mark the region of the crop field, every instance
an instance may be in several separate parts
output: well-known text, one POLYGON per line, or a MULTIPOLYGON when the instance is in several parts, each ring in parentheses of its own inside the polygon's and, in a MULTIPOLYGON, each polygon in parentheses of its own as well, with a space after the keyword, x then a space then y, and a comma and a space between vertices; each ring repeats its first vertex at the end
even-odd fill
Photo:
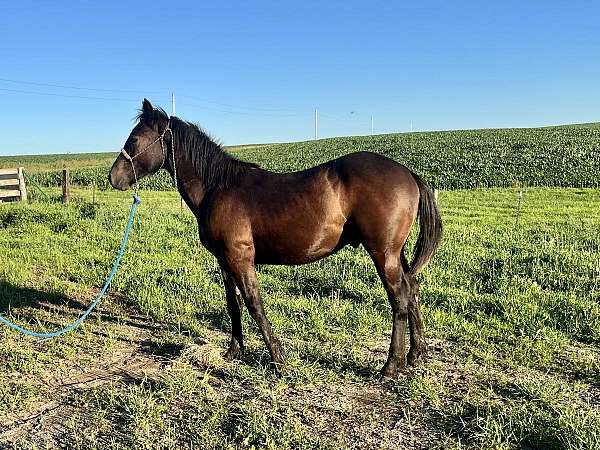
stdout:
MULTIPOLYGON (((248 350, 243 362, 226 362, 221 356, 227 348, 230 327, 219 270, 214 258, 199 245, 196 222, 160 176, 147 182, 125 258, 108 297, 81 328, 58 340, 37 342, 0 327, 0 448, 273 448, 461 449, 482 448, 600 449, 600 193, 595 188, 600 178, 600 126, 591 125, 541 129, 491 130, 353 137, 235 149, 238 156, 278 171, 308 167, 348 151, 376 149, 406 163, 443 191, 438 196, 446 233, 441 248, 420 277, 429 352, 422 362, 393 381, 378 382, 377 374, 386 359, 391 329, 391 311, 371 261, 363 249, 346 249, 323 261, 300 267, 262 266, 258 271, 267 314, 286 349, 287 363, 280 378, 269 367, 269 355, 251 318, 243 314, 248 350)), ((102 284, 118 248, 130 205, 130 194, 101 189, 92 204, 91 181, 102 187, 113 155, 85 156, 88 165, 72 166, 82 177, 69 205, 61 205, 52 178, 59 161, 32 160, 35 170, 22 163, 49 194, 50 201, 41 201, 34 193, 31 204, 0 204, 0 313, 40 330, 53 329, 71 321, 89 304, 102 284)))
MULTIPOLYGON (((285 144, 237 146, 227 149, 242 159, 253 161, 268 169, 279 171, 297 170, 321 163, 350 152, 366 150, 385 154, 408 166, 419 173, 435 187, 445 189, 463 189, 483 187, 545 186, 568 187, 598 187, 600 183, 600 122, 555 127, 520 129, 496 129, 411 133, 335 138, 285 144)), ((70 154, 67 160, 55 155, 27 158, 18 164, 24 165, 33 179, 44 186, 59 186, 61 182, 61 169, 65 164, 71 168, 73 182, 83 187, 90 187, 94 184, 101 189, 110 189, 106 175, 116 153, 86 154, 79 161, 70 154)), ((147 189, 166 190, 173 189, 166 173, 143 181, 142 186, 147 189)), ((16 165, 14 158, 0 158, 0 167, 16 165)))

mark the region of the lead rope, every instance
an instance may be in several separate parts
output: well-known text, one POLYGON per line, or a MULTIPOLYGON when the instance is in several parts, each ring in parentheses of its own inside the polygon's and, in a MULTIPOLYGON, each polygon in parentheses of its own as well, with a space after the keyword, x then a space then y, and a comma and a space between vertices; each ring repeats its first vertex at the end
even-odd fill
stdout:
POLYGON ((117 272, 128 241, 129 236, 133 223, 136 209, 141 202, 139 196, 135 195, 131 206, 127 224, 118 254, 113 263, 112 268, 108 276, 102 289, 95 299, 81 316, 69 325, 63 328, 53 332, 36 332, 22 327, 0 315, 0 322, 6 325, 12 329, 28 336, 44 339, 49 339, 58 337, 72 331, 84 321, 98 305, 105 295, 114 277, 117 272))

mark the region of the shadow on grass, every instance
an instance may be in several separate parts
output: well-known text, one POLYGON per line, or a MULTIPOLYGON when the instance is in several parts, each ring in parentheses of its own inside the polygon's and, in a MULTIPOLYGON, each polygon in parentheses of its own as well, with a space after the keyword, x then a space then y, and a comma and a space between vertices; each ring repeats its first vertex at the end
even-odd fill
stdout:
POLYGON ((39 307, 47 311, 52 309, 52 305, 64 307, 72 309, 83 310, 87 308, 87 306, 78 301, 56 292, 20 287, 0 280, 0 313, 4 313, 13 308, 39 307))
MULTIPOLYGON (((45 325, 54 329, 59 329, 79 317, 90 305, 94 298, 90 298, 90 303, 83 303, 61 293, 17 286, 0 279, 0 314, 7 316, 12 313, 19 317, 18 322, 30 320, 34 321, 42 320, 45 325)), ((102 310, 100 321, 153 332, 162 330, 166 327, 172 329, 176 328, 178 324, 162 323, 156 323, 149 317, 142 315, 138 312, 129 310, 118 313, 102 310)), ((108 337, 108 334, 100 330, 95 330, 96 335, 108 337)), ((125 342, 130 340, 123 338, 114 338, 125 342)), ((160 349, 156 349, 159 354, 160 349)))
POLYGON ((327 356, 322 354, 315 355, 308 352, 303 352, 302 358, 310 364, 317 364, 323 369, 330 370, 339 374, 353 375, 364 380, 371 380, 377 378, 381 368, 363 361, 358 361, 350 356, 337 355, 333 354, 327 356))
POLYGON ((166 342, 158 342, 151 340, 144 340, 141 344, 141 349, 146 353, 153 356, 158 356, 165 359, 177 359, 182 353, 186 346, 182 344, 178 343, 166 342))
POLYGON ((225 310, 225 304, 223 304, 223 308, 219 309, 213 309, 200 311, 196 312, 195 317, 197 320, 205 325, 213 331, 222 332, 231 332, 231 328, 230 319, 227 312, 225 310))
MULTIPOLYGON (((86 310, 89 304, 80 302, 60 293, 31 288, 21 287, 0 280, 0 314, 5 315, 10 311, 18 313, 21 321, 43 319, 44 325, 53 328, 60 328, 86 310), (50 311, 52 317, 47 316, 50 311), (57 313, 64 317, 57 317, 57 313), (35 315, 39 310, 39 316, 35 315)), ((302 351, 302 358, 310 363, 319 365, 325 369, 351 374, 366 379, 373 378, 377 372, 367 364, 356 360, 348 355, 344 356, 306 350, 302 351)), ((167 329, 176 330, 191 337, 201 337, 189 330, 182 329, 178 323, 158 322, 135 311, 128 310, 121 313, 101 311, 101 321, 153 332, 167 329)), ((224 307, 198 311, 195 315, 196 319, 212 330, 222 333, 231 333, 229 317, 224 307)), ((162 343, 158 340, 145 338, 141 342, 141 349, 148 354, 169 359, 177 359, 185 347, 180 344, 162 343)), ((255 351, 248 349, 244 358, 245 364, 256 367, 270 366, 270 358, 266 349, 262 348, 255 351)), ((108 336, 103 330, 94 328, 94 333, 100 336, 108 336)), ((127 337, 111 337, 123 341, 131 341, 127 337)), ((253 333, 258 331, 252 327, 245 333, 253 333)))

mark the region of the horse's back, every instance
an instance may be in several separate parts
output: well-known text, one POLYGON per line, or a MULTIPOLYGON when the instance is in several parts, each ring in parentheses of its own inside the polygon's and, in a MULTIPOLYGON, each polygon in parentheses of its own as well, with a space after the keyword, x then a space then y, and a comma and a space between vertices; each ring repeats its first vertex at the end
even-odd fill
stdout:
POLYGON ((353 210, 366 208, 368 204, 374 207, 373 202, 385 203, 388 207, 394 204, 404 204, 410 208, 419 198, 419 191, 416 182, 409 169, 403 165, 385 156, 369 152, 356 152, 339 158, 333 161, 337 167, 337 172, 345 187, 345 194, 353 210))

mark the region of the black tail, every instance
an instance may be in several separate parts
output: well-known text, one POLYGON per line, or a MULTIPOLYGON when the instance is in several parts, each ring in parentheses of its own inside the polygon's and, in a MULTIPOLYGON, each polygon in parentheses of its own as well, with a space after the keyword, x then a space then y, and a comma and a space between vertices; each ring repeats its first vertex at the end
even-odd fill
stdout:
POLYGON ((414 251, 413 259, 409 273, 414 274, 418 274, 435 252, 440 243, 442 236, 442 223, 440 215, 433 192, 427 184, 417 175, 413 173, 412 174, 419 188, 420 196, 418 210, 420 232, 418 236, 414 251))

